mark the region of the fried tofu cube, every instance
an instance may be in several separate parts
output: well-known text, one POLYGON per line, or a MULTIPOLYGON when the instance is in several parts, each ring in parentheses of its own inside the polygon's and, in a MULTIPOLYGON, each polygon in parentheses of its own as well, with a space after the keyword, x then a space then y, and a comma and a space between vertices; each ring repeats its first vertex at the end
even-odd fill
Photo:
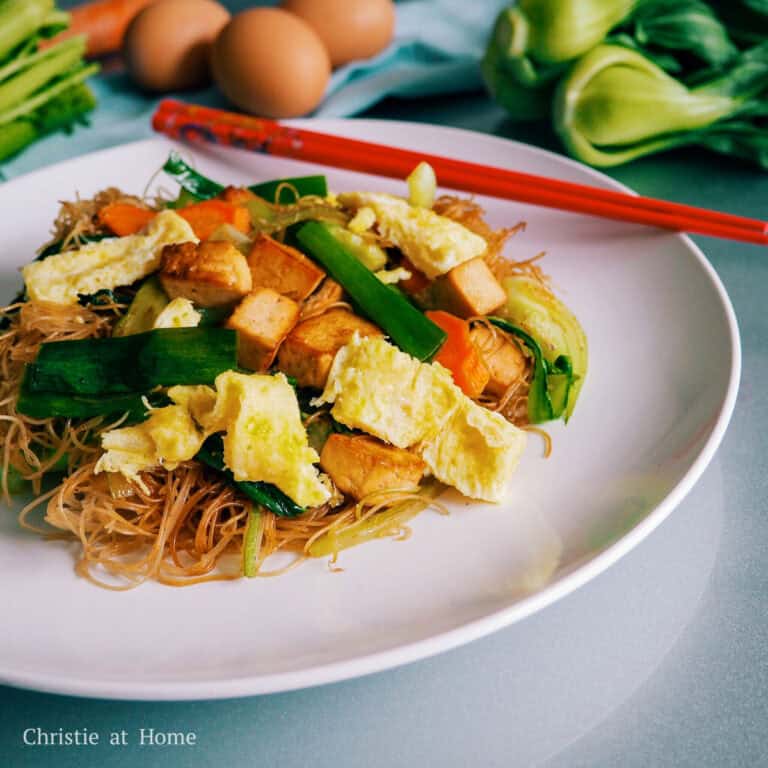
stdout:
POLYGON ((298 386, 322 389, 325 385, 333 360, 338 350, 350 341, 356 331, 361 337, 372 336, 384 336, 378 327, 345 309, 336 308, 301 322, 291 331, 280 348, 278 359, 280 370, 297 380, 298 386))
POLYGON ((245 257, 229 242, 215 242, 209 241, 196 244, 191 242, 168 245, 163 248, 161 268, 159 278, 165 291, 170 298, 185 298, 202 307, 219 307, 233 304, 249 293, 252 287, 251 275, 245 257))
POLYGON ((526 369, 526 358, 518 345, 499 334, 494 334, 487 326, 480 324, 475 324, 470 331, 470 338, 480 354, 487 367, 490 377, 483 391, 496 396, 501 397, 513 383, 522 377, 526 369))
POLYGON ((318 289, 305 300, 302 305, 301 314, 302 319, 322 311, 330 305, 339 302, 343 301, 344 291, 340 284, 331 278, 327 276, 322 282, 318 289))
POLYGON ((317 288, 325 275, 324 271, 298 250, 278 242, 266 235, 258 235, 247 258, 254 287, 270 288, 296 301, 303 301, 317 288))
POLYGON ((486 263, 481 257, 476 257, 454 268, 434 282, 432 289, 433 300, 437 307, 466 318, 488 314, 502 305, 506 300, 506 294, 486 263))
POLYGON ((243 299, 227 321, 226 326, 238 331, 238 362, 242 367, 257 371, 265 371, 270 367, 280 345, 298 320, 299 308, 297 303, 271 289, 265 288, 257 288, 243 299))
POLYGON ((416 490, 427 466, 421 458, 407 450, 395 447, 369 436, 334 434, 330 435, 324 446, 320 458, 320 465, 343 493, 359 500, 372 493, 390 490, 416 490))

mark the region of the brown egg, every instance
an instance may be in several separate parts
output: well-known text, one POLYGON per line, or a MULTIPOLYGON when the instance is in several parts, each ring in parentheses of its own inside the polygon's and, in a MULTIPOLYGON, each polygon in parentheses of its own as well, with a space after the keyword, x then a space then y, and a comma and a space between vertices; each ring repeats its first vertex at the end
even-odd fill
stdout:
POLYGON ((230 17, 229 12, 215 0, 157 0, 139 13, 132 21, 126 33, 123 46, 123 53, 129 73, 136 83, 145 90, 157 92, 186 89, 204 84, 210 79, 209 58, 213 42, 230 17))
POLYGON ((282 0, 281 7, 299 16, 315 29, 328 50, 334 68, 353 60, 370 58, 387 47, 392 38, 395 24, 395 7, 392 0, 282 0))
POLYGON ((221 32, 214 45, 212 57, 213 72, 217 84, 230 101, 245 111, 262 116, 279 118, 303 115, 313 110, 322 100, 330 75, 330 61, 326 50, 317 34, 303 20, 282 10, 271 8, 255 8, 236 15, 221 32))

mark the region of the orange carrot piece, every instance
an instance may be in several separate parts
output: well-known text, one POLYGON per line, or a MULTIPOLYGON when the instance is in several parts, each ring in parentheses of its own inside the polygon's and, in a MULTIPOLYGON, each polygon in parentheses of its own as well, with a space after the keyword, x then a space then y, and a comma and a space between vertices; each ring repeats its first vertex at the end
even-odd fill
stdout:
POLYGON ((83 3, 70 10, 70 27, 40 47, 45 47, 75 35, 85 34, 87 38, 86 56, 97 57, 117 52, 121 49, 126 30, 133 18, 144 8, 156 0, 97 0, 93 2, 83 3))
POLYGON ((471 340, 468 322, 452 314, 439 310, 426 312, 426 316, 447 333, 447 339, 433 360, 441 364, 450 371, 457 386, 469 397, 476 398, 483 392, 490 378, 490 373, 477 349, 471 340))
POLYGON ((175 212, 187 220, 197 237, 202 240, 208 239, 218 227, 224 224, 230 224, 243 233, 248 233, 251 227, 250 216, 247 209, 236 206, 231 203, 217 199, 209 199, 181 208, 175 212))
POLYGON ((237 206, 241 206, 252 200, 256 199, 257 197, 252 191, 245 187, 240 187, 228 186, 218 196, 218 198, 237 206))
POLYGON ((110 230, 118 236, 132 235, 143 229, 156 214, 156 212, 128 203, 113 202, 108 204, 99 210, 98 215, 99 223, 110 230))

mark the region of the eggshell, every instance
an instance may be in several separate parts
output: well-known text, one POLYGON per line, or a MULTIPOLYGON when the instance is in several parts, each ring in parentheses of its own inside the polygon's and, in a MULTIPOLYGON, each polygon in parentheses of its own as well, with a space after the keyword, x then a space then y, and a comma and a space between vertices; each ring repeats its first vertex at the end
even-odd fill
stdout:
POLYGON ((280 9, 270 8, 254 8, 234 16, 218 37, 213 48, 212 62, 215 81, 229 100, 245 111, 264 116, 280 118, 302 115, 312 111, 321 101, 328 83, 331 68, 328 54, 319 37, 309 25, 298 17, 280 9))
POLYGON ((210 79, 209 61, 210 49, 214 40, 230 18, 229 12, 221 5, 213 0, 157 0, 139 13, 129 25, 123 44, 123 53, 129 73, 136 83, 147 91, 160 92, 190 88, 204 84, 210 79))
POLYGON ((395 7, 392 0, 283 0, 281 7, 305 20, 318 34, 327 48, 334 68, 354 60, 370 58, 387 47, 393 36, 395 21, 395 7))

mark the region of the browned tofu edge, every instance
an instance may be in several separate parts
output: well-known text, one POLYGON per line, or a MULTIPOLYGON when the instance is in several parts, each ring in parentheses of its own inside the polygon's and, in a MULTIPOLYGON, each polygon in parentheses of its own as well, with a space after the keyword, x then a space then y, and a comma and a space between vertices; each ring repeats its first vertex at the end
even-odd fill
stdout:
POLYGON ((422 459, 407 450, 388 445, 377 439, 366 435, 346 435, 335 433, 328 438, 321 453, 320 466, 327 473, 342 492, 359 500, 374 492, 398 489, 416 489, 427 466, 422 459))

